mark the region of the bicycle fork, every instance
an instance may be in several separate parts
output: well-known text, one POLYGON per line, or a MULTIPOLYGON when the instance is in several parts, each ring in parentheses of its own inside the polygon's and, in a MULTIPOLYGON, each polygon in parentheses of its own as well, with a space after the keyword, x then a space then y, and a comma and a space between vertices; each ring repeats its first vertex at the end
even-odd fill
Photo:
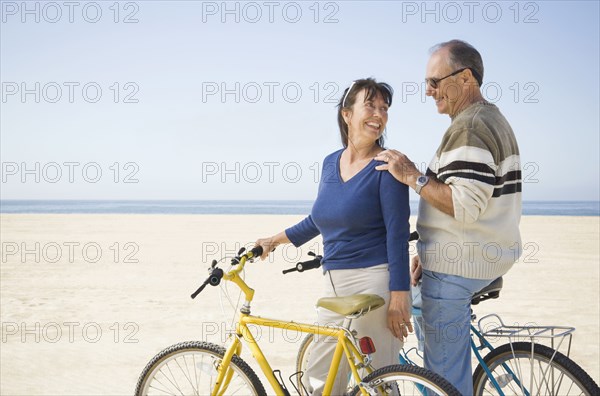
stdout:
POLYGON ((222 396, 228 387, 233 375, 233 369, 229 366, 234 355, 240 356, 242 347, 242 345, 237 336, 231 334, 232 341, 231 345, 227 349, 221 362, 219 365, 217 378, 211 394, 211 396, 222 396))

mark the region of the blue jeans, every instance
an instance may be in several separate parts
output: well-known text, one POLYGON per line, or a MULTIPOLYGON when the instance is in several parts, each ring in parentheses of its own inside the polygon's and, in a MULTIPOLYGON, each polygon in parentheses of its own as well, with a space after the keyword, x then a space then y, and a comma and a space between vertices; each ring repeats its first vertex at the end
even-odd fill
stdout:
POLYGON ((422 308, 424 323, 425 342, 424 349, 424 364, 426 368, 440 374, 456 387, 462 395, 469 396, 473 394, 470 342, 470 304, 472 296, 481 289, 490 284, 492 280, 469 279, 458 276, 423 270, 422 295, 422 308))

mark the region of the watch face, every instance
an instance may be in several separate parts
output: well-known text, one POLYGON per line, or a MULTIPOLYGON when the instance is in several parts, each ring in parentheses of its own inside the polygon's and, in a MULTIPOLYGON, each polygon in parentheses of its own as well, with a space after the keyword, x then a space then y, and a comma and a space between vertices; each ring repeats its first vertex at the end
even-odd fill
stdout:
POLYGON ((427 177, 425 176, 419 176, 417 180, 417 181, 418 184, 422 184, 426 183, 427 179, 427 177))

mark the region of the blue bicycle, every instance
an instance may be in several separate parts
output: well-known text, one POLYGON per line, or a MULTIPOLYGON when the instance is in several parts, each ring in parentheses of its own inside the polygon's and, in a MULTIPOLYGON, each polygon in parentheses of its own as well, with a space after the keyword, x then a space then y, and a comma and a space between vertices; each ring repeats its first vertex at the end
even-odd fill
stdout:
MULTIPOLYGON (((475 314, 472 314, 471 335, 471 349, 478 363, 473 375, 474 396, 497 395, 501 396, 516 395, 526 396, 541 395, 555 396, 578 395, 600 396, 600 389, 591 377, 576 363, 568 357, 572 339, 573 327, 555 326, 507 326, 497 314, 486 315, 477 322, 475 314), (504 339, 509 342, 497 347, 493 346, 489 339, 504 339), (566 355, 558 351, 561 347, 566 350, 566 355), (550 346, 540 344, 545 339, 550 346)), ((502 278, 499 278, 475 295, 472 300, 472 305, 476 305, 486 300, 498 298, 502 287, 502 278)), ((311 334, 302 341, 298 354, 296 368, 298 373, 305 373, 313 338, 311 334)), ((399 354, 400 364, 419 366, 417 360, 423 361, 418 347, 407 350, 402 349, 399 354)), ((413 316, 415 331, 421 347, 422 344, 422 319, 420 307, 413 307, 413 316)), ((415 386, 414 395, 425 395, 424 391, 415 386)), ((300 395, 306 395, 304 388, 299 384, 300 395)), ((413 301, 418 300, 418 295, 414 295, 413 301)), ((348 384, 350 389, 355 384, 348 384)))

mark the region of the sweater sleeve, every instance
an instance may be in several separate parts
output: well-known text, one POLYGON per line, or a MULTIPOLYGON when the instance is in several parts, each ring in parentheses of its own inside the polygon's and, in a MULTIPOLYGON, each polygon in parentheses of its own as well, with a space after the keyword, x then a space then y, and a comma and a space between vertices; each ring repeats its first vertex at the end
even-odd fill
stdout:
POLYGON ((497 168, 491 150, 487 147, 490 143, 481 139, 480 134, 467 129, 455 132, 453 138, 454 142, 450 141, 449 145, 457 148, 447 151, 442 150, 439 161, 438 179, 451 187, 455 220, 464 223, 474 223, 486 209, 495 189, 495 173, 497 168), (461 140, 463 144, 457 144, 455 140, 461 140))
POLYGON ((294 246, 298 247, 302 245, 320 234, 320 232, 312 219, 311 214, 305 218, 305 219, 293 226, 285 230, 285 234, 294 246))
POLYGON ((390 276, 390 282, 389 287, 391 291, 406 291, 410 290, 410 274, 409 265, 408 242, 410 231, 409 219, 410 215, 409 198, 409 191, 407 186, 399 182, 388 172, 383 172, 380 187, 380 202, 387 235, 386 239, 387 253, 390 276))

